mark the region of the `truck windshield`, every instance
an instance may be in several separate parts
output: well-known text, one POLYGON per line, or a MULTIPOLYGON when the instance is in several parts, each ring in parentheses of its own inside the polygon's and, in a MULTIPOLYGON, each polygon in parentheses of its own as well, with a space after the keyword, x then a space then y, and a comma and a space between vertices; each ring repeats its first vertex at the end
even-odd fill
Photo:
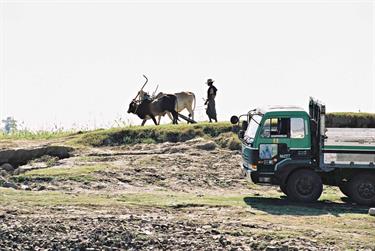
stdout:
POLYGON ((244 141, 249 144, 251 144, 253 141, 261 120, 262 118, 262 116, 258 115, 253 115, 250 120, 249 123, 249 125, 245 133, 244 137, 244 141))

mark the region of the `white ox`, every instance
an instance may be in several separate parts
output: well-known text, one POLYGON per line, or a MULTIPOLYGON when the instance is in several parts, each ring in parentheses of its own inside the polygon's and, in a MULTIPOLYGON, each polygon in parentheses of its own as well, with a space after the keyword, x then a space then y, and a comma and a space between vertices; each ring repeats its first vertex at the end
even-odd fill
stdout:
MULTIPOLYGON (((192 92, 178 92, 180 93, 175 93, 171 95, 175 95, 177 99, 176 104, 176 111, 179 113, 186 109, 189 113, 189 119, 190 117, 193 121, 194 119, 194 111, 196 107, 196 98, 194 93, 192 92)), ((148 95, 145 91, 141 91, 140 90, 139 95, 140 100, 142 100, 148 95)), ((162 97, 163 95, 167 95, 167 93, 160 92, 155 96, 150 98, 155 99, 162 97)), ((158 119, 158 123, 160 124, 161 117, 165 115, 166 114, 161 114, 158 119)), ((172 116, 169 112, 165 113, 168 115, 171 120, 173 120, 172 116)))

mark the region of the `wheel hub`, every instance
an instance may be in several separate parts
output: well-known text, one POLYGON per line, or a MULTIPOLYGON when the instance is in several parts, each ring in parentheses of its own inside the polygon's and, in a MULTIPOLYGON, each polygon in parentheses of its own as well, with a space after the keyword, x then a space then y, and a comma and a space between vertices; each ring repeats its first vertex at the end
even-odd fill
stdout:
POLYGON ((308 195, 312 193, 313 191, 313 185, 312 180, 307 177, 304 177, 299 179, 296 185, 296 189, 299 194, 304 195, 308 195))
POLYGON ((375 197, 375 186, 373 184, 369 183, 363 183, 358 186, 358 192, 360 196, 366 199, 371 199, 375 197))

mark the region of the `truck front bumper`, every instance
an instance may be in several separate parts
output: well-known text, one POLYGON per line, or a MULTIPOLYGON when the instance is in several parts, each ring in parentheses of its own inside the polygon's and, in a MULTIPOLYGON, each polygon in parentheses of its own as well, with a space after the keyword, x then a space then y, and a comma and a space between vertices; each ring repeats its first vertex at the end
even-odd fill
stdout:
POLYGON ((246 178, 246 180, 250 181, 257 184, 261 183, 266 184, 277 184, 276 180, 275 182, 275 177, 273 173, 259 173, 257 170, 253 169, 246 164, 247 163, 242 163, 240 167, 241 167, 241 172, 242 176, 246 178))
POLYGON ((248 180, 248 181, 252 181, 252 182, 256 183, 252 178, 252 173, 256 171, 257 170, 254 170, 248 167, 247 164, 243 163, 242 162, 240 167, 242 176, 248 180))

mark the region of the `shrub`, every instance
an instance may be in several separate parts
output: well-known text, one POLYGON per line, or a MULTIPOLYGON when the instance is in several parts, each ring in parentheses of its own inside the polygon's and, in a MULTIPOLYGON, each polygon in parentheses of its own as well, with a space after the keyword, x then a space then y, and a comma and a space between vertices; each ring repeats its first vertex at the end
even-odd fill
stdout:
POLYGON ((375 128, 375 114, 371 113, 347 113, 342 112, 338 113, 331 113, 327 114, 326 119, 326 127, 337 128, 375 128))

